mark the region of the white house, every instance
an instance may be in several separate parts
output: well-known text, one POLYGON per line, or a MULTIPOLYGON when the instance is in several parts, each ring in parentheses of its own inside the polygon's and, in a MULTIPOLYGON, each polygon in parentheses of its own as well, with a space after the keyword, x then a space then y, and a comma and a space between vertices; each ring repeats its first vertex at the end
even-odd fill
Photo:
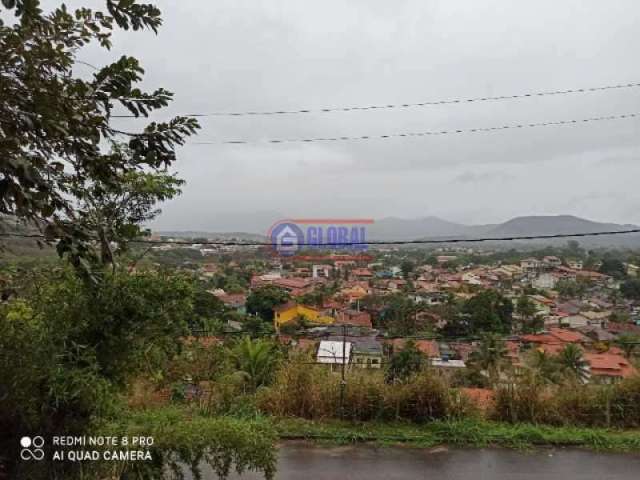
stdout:
POLYGON ((317 357, 318 363, 337 365, 347 364, 350 362, 352 343, 350 342, 336 341, 322 340, 318 348, 317 357))
POLYGON ((535 278, 532 282, 532 286, 539 289, 553 289, 556 284, 556 277, 549 273, 542 273, 535 278))
POLYGON ((541 263, 538 259, 534 258, 527 258, 522 260, 521 259, 520 265, 522 270, 526 272, 534 271, 540 268, 541 264, 541 263))

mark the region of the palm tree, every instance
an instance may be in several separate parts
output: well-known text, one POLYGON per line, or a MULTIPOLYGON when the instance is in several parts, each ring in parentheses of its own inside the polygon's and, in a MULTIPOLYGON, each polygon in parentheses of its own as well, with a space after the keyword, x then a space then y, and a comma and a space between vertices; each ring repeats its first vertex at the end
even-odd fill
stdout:
POLYGON ((563 369, 568 372, 583 383, 586 383, 590 375, 589 370, 589 364, 584 358, 582 349, 577 344, 567 344, 561 352, 560 352, 558 360, 563 369))
POLYGON ((249 337, 243 337, 232 349, 230 353, 235 363, 236 369, 245 379, 251 390, 254 391, 259 387, 268 383, 272 376, 277 362, 276 350, 274 344, 270 341, 262 339, 251 340, 249 337))
POLYGON ((634 351, 636 346, 640 344, 640 337, 631 333, 621 333, 616 340, 616 345, 620 347, 623 350, 626 357, 630 358, 634 351))
POLYGON ((557 360, 549 355, 544 350, 534 350, 531 363, 537 374, 542 380, 548 383, 557 383, 559 380, 559 365, 557 360))
POLYGON ((478 349, 471 353, 470 358, 471 363, 481 370, 487 372, 490 380, 494 385, 499 379, 500 368, 504 360, 507 350, 503 340, 497 334, 488 334, 483 337, 478 349))

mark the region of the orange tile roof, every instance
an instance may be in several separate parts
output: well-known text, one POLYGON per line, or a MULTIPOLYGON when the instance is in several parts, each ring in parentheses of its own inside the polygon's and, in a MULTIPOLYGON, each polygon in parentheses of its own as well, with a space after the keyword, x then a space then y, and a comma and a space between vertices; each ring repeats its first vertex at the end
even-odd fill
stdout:
POLYGON ((276 279, 272 282, 274 285, 286 288, 295 288, 299 289, 307 287, 312 283, 309 279, 297 278, 280 278, 276 279))
POLYGON ((356 276, 373 276, 373 274, 370 269, 364 268, 357 268, 352 270, 352 274, 356 276))
POLYGON ((537 334, 531 334, 523 335, 520 337, 522 341, 526 342, 542 344, 552 344, 575 343, 580 343, 590 340, 586 336, 578 332, 565 329, 551 327, 548 332, 537 334))
POLYGON ((609 376, 626 378, 631 376, 636 373, 636 369, 631 364, 624 356, 610 353, 588 353, 584 355, 585 360, 590 364, 592 375, 601 376, 609 376))
POLYGON ((578 332, 573 331, 565 329, 557 328, 550 328, 550 334, 558 339, 563 342, 570 343, 578 343, 583 342, 589 340, 586 336, 578 332))
POLYGON ((520 337, 522 341, 527 342, 534 343, 547 344, 551 344, 558 343, 559 339, 549 334, 527 334, 520 337))

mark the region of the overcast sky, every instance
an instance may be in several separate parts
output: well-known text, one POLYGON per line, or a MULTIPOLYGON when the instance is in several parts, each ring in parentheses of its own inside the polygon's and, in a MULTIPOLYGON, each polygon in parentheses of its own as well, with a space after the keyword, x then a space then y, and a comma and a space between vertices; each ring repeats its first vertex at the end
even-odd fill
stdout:
MULTIPOLYGON (((639 42, 640 4, 637 0, 607 2, 592 0, 516 2, 508 0, 424 1, 352 0, 312 2, 308 1, 177 0, 156 2, 163 11, 164 25, 156 37, 151 32, 117 34, 112 52, 89 49, 81 54, 82 59, 99 65, 124 53, 139 57, 147 71, 145 88, 164 87, 175 92, 175 103, 156 118, 168 118, 171 114, 219 111, 270 110, 415 102, 640 82, 639 42)), ((187 183, 182 196, 166 204, 155 228, 226 230, 230 216, 259 212, 277 212, 290 217, 419 217, 432 215, 463 223, 501 222, 515 216, 539 214, 572 214, 600 221, 640 224, 640 119, 467 135, 326 143, 273 145, 263 143, 265 139, 387 134, 399 132, 481 127, 640 112, 640 88, 585 94, 393 110, 258 117, 201 118, 202 129, 195 141, 242 139, 257 142, 251 145, 189 145, 180 149, 176 168, 187 183)), ((144 120, 113 120, 126 128, 142 127, 144 120)))

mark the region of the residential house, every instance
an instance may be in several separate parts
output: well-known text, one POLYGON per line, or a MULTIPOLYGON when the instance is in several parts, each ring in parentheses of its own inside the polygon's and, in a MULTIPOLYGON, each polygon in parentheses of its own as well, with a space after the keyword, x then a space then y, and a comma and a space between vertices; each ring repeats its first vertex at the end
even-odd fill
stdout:
POLYGON ((561 318, 561 324, 568 327, 573 328, 582 328, 591 325, 591 321, 588 318, 581 314, 575 314, 573 315, 568 315, 561 318))
POLYGON ((360 285, 354 285, 350 287, 344 288, 340 290, 339 295, 345 298, 348 303, 352 303, 362 299, 368 295, 369 290, 360 285))
POLYGON ((334 322, 334 318, 324 314, 322 311, 314 307, 300 304, 291 301, 274 308, 274 327, 278 333, 281 326, 296 319, 301 317, 310 323, 325 324, 330 324, 334 322))
POLYGON ((555 286, 557 281, 557 277, 551 273, 541 273, 532 280, 532 287, 543 290, 553 289, 555 286))
POLYGON ((546 256, 544 257, 543 258, 543 263, 547 266, 553 268, 554 268, 558 267, 562 265, 562 263, 561 259, 555 256, 546 256))
POLYGON ((625 266, 627 275, 636 277, 640 276, 640 267, 636 265, 628 263, 626 263, 625 266))
POLYGON ((583 262, 580 260, 569 260, 566 262, 568 267, 574 270, 582 270, 583 268, 583 262))
POLYGON ((529 295, 528 297, 535 307, 537 314, 544 315, 549 315, 552 309, 555 305, 554 301, 544 296, 540 295, 529 295))
POLYGON ((454 371, 459 369, 466 368, 466 363, 462 360, 451 359, 445 358, 431 358, 430 363, 431 367, 441 371, 443 373, 448 371, 452 373, 454 371))
POLYGON ((374 275, 372 271, 367 268, 356 268, 351 271, 351 274, 359 280, 368 280, 374 277, 374 275))
POLYGON ((590 381, 594 383, 614 383, 631 376, 637 373, 635 368, 623 355, 611 353, 587 353, 583 356, 588 363, 591 377, 590 381))
POLYGON ((331 265, 323 264, 317 264, 312 266, 312 278, 328 278, 330 275, 330 273, 333 268, 331 265))
POLYGON ((599 325, 603 328, 605 328, 612 313, 609 309, 604 311, 585 311, 580 314, 587 318, 589 322, 588 325, 599 325))
POLYGON ((541 263, 538 259, 531 257, 532 258, 528 258, 521 260, 520 265, 520 266, 523 272, 528 272, 526 273, 534 272, 540 268, 541 267, 541 263))
POLYGON ((246 314, 246 304, 247 296, 241 293, 237 294, 232 294, 226 293, 222 290, 216 290, 214 294, 218 299, 222 301, 225 306, 241 314, 246 314))
POLYGON ((443 292, 433 292, 419 291, 409 297, 417 304, 423 304, 431 306, 443 304, 447 301, 447 294, 443 292))
POLYGON ((352 339, 352 364, 360 368, 366 368, 379 369, 382 367, 383 355, 382 345, 374 338, 368 337, 357 339, 352 339))
POLYGON ((613 342, 616 338, 616 336, 608 331, 599 326, 587 326, 580 329, 584 334, 594 341, 599 342, 613 342))
POLYGON ((347 365, 350 363, 352 346, 351 342, 328 340, 321 340, 318 349, 316 357, 318 363, 327 364, 331 366, 332 370, 337 366, 347 365))
POLYGON ((528 345, 532 347, 553 355, 560 353, 568 343, 572 343, 580 345, 585 345, 591 343, 590 339, 580 332, 557 328, 552 328, 547 331, 538 334, 520 335, 520 340, 524 345, 528 345))
POLYGON ((372 328, 372 322, 370 313, 366 311, 360 311, 352 309, 343 309, 335 312, 335 318, 337 324, 344 324, 357 325, 369 328, 372 328))
POLYGON ((311 278, 280 278, 272 281, 272 284, 281 288, 285 290, 291 294, 295 296, 302 295, 309 292, 313 284, 311 278))
POLYGON ((207 263, 202 265, 201 270, 201 275, 204 277, 211 277, 215 275, 218 271, 218 268, 216 264, 211 263, 207 263))

